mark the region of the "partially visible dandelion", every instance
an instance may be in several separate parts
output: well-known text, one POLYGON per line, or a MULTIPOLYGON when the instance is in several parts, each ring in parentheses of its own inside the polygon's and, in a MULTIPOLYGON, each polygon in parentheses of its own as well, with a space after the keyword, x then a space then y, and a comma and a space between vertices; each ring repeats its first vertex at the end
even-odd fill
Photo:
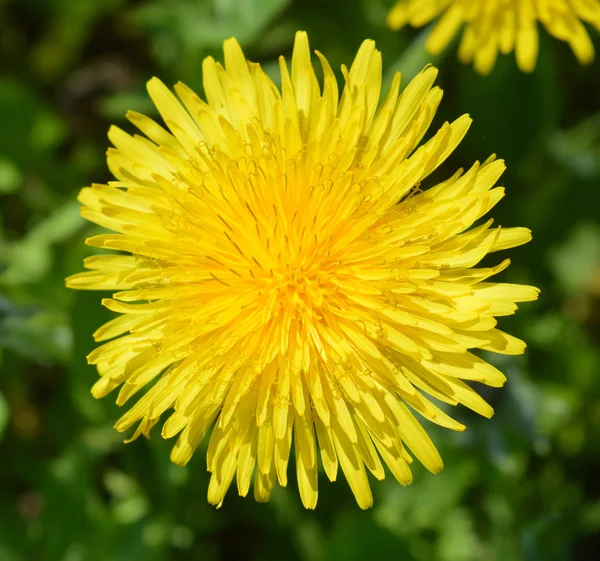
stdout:
POLYGON ((466 26, 459 48, 459 59, 465 63, 474 62, 475 69, 482 74, 488 74, 495 64, 498 53, 507 54, 514 50, 519 68, 525 72, 532 72, 537 62, 539 40, 537 22, 541 22, 550 34, 570 45, 580 63, 589 65, 594 59, 594 47, 582 22, 587 22, 600 31, 600 0, 399 0, 388 14, 388 24, 393 29, 399 29, 406 25, 421 27, 441 16, 427 42, 427 49, 432 54, 438 54, 443 51, 464 22, 466 26))
POLYGON ((501 387, 504 375, 468 350, 478 348, 505 354, 522 354, 525 343, 497 329, 494 317, 515 313, 516 303, 536 299, 537 288, 487 281, 510 264, 507 259, 494 267, 474 268, 488 253, 521 245, 531 238, 527 228, 492 228, 492 220, 470 227, 503 197, 504 189, 495 187, 505 163, 492 157, 424 192, 421 183, 452 153, 470 127, 468 115, 446 124, 427 142, 419 147, 443 95, 433 84, 438 71, 428 66, 400 93, 400 74, 395 75, 390 92, 379 107, 382 60, 372 41, 364 41, 350 70, 342 68, 346 84, 340 99, 334 73, 319 52, 325 82, 321 89, 312 65, 307 35, 296 35, 291 70, 281 57, 281 93, 257 64, 247 62, 235 38, 224 42, 225 68, 208 57, 202 66, 207 103, 180 82, 175 87, 179 100, 156 77, 147 84, 149 92, 170 132, 142 114, 130 112, 127 117, 145 136, 132 136, 114 126, 109 133, 108 164, 117 181, 81 190, 82 216, 115 232, 88 238, 88 245, 124 252, 89 256, 84 262, 89 271, 68 278, 71 288, 118 291, 102 304, 119 315, 94 333, 96 341, 108 341, 88 356, 101 376, 91 392, 99 399, 119 387, 119 406, 148 389, 115 426, 120 432, 138 424, 131 439, 147 435, 167 410, 171 412, 162 429, 163 438, 178 437, 170 458, 180 466, 187 463, 208 431, 209 502, 220 505, 235 477, 239 494, 246 496, 253 480, 256 500, 267 501, 276 482, 285 487, 292 443, 295 451, 296 476, 303 505, 316 507, 319 457, 327 477, 334 482, 340 467, 362 509, 373 504, 366 470, 383 480, 385 464, 402 485, 410 483, 412 454, 434 473, 442 470, 442 459, 414 413, 451 430, 465 429, 424 395, 452 405, 460 403, 489 418, 494 411, 463 379, 501 387))

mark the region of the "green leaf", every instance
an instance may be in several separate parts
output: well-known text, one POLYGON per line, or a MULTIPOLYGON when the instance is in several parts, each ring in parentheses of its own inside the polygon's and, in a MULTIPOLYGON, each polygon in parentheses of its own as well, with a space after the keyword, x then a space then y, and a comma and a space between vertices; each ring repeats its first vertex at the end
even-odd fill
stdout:
POLYGON ((387 561, 410 561, 414 559, 404 542, 382 527, 377 525, 367 513, 363 512, 348 513, 343 517, 335 528, 327 545, 323 559, 325 561, 364 561, 368 560, 387 561))
POLYGON ((156 109, 148 95, 144 90, 137 92, 119 92, 108 96, 102 99, 99 105, 99 113, 106 119, 110 121, 124 120, 125 116, 128 111, 136 111, 149 116, 157 113, 156 109))
POLYGON ((566 131, 559 131, 549 140, 549 149, 553 156, 564 166, 580 177, 587 178, 592 178, 600 176, 600 112, 583 120, 572 128, 566 131))
POLYGON ((562 245, 552 250, 549 257, 551 266, 556 277, 566 292, 571 293, 583 289, 591 279, 593 273, 600 264, 600 227, 592 223, 582 223, 577 226, 562 245))
POLYGON ((27 84, 15 79, 1 79, 0 84, 0 112, 3 121, 2 126, 4 131, 10 131, 10 134, 0 135, 0 154, 11 160, 13 164, 23 170, 30 169, 45 164, 48 160, 49 154, 64 138, 66 132, 64 123, 52 108, 48 107, 40 98, 40 94, 27 84))
POLYGON ((220 49, 224 40, 232 36, 236 37, 241 44, 249 43, 256 40, 266 25, 271 22, 292 0, 232 0, 214 3, 214 9, 209 11, 207 3, 180 0, 169 4, 157 1, 142 6, 133 13, 134 20, 142 25, 171 34, 183 42, 187 49, 202 47, 220 49))
POLYGON ((16 313, 0 318, 0 346, 11 350, 32 361, 40 364, 65 363, 69 357, 72 347, 72 332, 68 323, 68 315, 63 311, 42 310, 37 312, 26 314, 16 313))
POLYGON ((439 561, 470 561, 481 557, 479 541, 476 532, 474 521, 467 508, 459 508, 450 512, 442 518, 440 536, 438 543, 438 557, 439 561))
POLYGON ((58 208, 44 220, 30 231, 22 240, 6 247, 5 252, 8 267, 0 276, 0 285, 11 286, 37 282, 43 278, 51 268, 53 260, 52 251, 52 245, 67 239, 81 227, 84 222, 80 215, 78 201, 70 200, 58 208))
POLYGON ((448 511, 460 503, 461 499, 469 487, 473 485, 477 474, 477 469, 472 460, 454 463, 446 467, 443 472, 443 477, 429 475, 421 472, 415 482, 410 486, 405 488, 400 486, 394 481, 390 483, 384 495, 376 507, 375 518, 383 526, 394 532, 402 534, 413 531, 437 528, 441 522, 439 512, 448 511))
POLYGON ((4 157, 0 157, 0 195, 15 193, 21 187, 23 178, 21 171, 17 165, 9 159, 4 157))

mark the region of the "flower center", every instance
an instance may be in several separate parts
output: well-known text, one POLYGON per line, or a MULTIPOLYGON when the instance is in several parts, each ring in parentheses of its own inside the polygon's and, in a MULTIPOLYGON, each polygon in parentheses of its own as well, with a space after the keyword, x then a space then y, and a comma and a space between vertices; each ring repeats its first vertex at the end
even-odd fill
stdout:
POLYGON ((301 269, 291 270, 275 273, 274 282, 274 286, 279 294, 279 300, 283 306, 287 305, 291 307, 293 312, 302 312, 309 308, 315 311, 324 306, 324 299, 329 295, 335 291, 336 287, 332 275, 324 271, 317 264, 305 270, 301 269))
POLYGON ((327 306, 328 302, 338 289, 338 285, 335 278, 335 267, 330 263, 319 258, 318 254, 311 254, 298 255, 292 262, 278 262, 276 267, 272 268, 264 279, 264 290, 260 290, 267 298, 267 305, 275 316, 283 314, 289 318, 294 318, 320 316, 319 310, 327 306))

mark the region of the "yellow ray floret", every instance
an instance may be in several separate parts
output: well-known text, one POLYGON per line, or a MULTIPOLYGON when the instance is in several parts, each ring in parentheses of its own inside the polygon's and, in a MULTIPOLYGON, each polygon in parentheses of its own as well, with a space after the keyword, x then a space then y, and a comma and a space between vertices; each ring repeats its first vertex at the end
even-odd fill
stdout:
POLYGON ((388 25, 395 30, 408 25, 420 27, 440 17, 428 39, 427 48, 431 54, 440 54, 465 23, 465 29, 459 48, 459 59, 467 64, 473 62, 476 70, 482 74, 488 74, 494 66, 498 53, 506 54, 515 50, 518 67, 525 72, 531 72, 535 67, 538 54, 538 21, 556 38, 569 44, 581 64, 590 64, 594 58, 594 48, 583 22, 588 23, 600 31, 600 0, 399 0, 388 14, 388 25))
POLYGON ((415 414, 454 431, 465 429, 426 396, 454 405, 459 403, 489 418, 494 411, 465 381, 475 381, 497 387, 504 383, 504 375, 470 351, 477 348, 510 355, 524 352, 524 343, 496 328, 496 317, 514 313, 517 303, 536 299, 537 288, 492 282, 488 279, 508 266, 508 259, 495 267, 476 267, 488 253, 521 245, 531 238, 527 228, 499 228, 480 220, 505 194, 497 184, 505 163, 492 157, 424 192, 418 186, 458 145, 471 124, 468 115, 446 124, 426 143, 421 143, 443 95, 434 84, 437 69, 428 67, 401 91, 399 73, 380 106, 381 58, 372 41, 364 41, 350 70, 343 67, 346 84, 340 97, 333 71, 319 52, 325 82, 320 86, 313 69, 306 33, 297 33, 291 68, 280 58, 282 83, 280 91, 257 64, 247 62, 235 39, 225 41, 225 67, 208 57, 202 64, 206 102, 181 83, 175 86, 177 97, 155 77, 147 88, 167 128, 137 113, 127 115, 142 134, 133 136, 113 126, 107 162, 117 181, 81 190, 84 217, 114 232, 88 238, 88 245, 125 253, 88 257, 85 271, 67 279, 68 287, 116 291, 103 305, 120 315, 94 333, 96 341, 107 341, 87 357, 101 375, 91 393, 99 398, 120 387, 117 404, 138 399, 115 426, 121 432, 137 424, 133 437, 147 435, 165 412, 162 437, 178 437, 172 452, 172 461, 184 466, 207 433, 211 433, 206 460, 211 473, 208 500, 220 506, 234 478, 241 496, 253 485, 256 500, 267 501, 275 484, 286 486, 292 443, 300 496, 305 507, 315 508, 319 464, 333 482, 340 467, 362 509, 373 504, 367 471, 382 480, 385 465, 402 485, 410 483, 412 454, 434 473, 442 469, 442 459, 415 414))

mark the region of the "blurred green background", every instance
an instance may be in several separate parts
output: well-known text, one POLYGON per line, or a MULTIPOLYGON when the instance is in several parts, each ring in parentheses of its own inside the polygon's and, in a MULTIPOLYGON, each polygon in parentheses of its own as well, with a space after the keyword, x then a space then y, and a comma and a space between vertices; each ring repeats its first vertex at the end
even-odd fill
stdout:
POLYGON ((109 180, 104 158, 110 122, 129 128, 123 116, 128 109, 154 114, 143 84, 155 74, 170 85, 180 80, 202 92, 201 60, 209 54, 221 59, 221 41, 235 34, 250 59, 261 62, 277 81, 276 55, 290 55, 295 30, 308 30, 312 47, 324 52, 335 69, 350 63, 362 39, 374 38, 383 53, 385 81, 398 69, 410 78, 431 58, 422 50, 426 31, 391 32, 384 26, 389 0, 0 0, 0 561, 246 561, 513 561, 598 561, 600 551, 600 63, 582 69, 568 48, 542 34, 539 64, 532 76, 518 73, 513 57, 502 57, 490 77, 481 78, 455 61, 455 47, 435 62, 442 68, 438 82, 446 92, 435 124, 469 113, 476 119, 467 138, 439 176, 496 153, 507 160, 507 196, 493 212, 498 224, 533 228, 534 242, 510 253, 513 264, 502 280, 534 284, 543 289, 541 298, 501 325, 530 344, 525 357, 489 357, 509 375, 504 390, 480 389, 498 411, 491 422, 463 409, 455 412, 469 429, 460 435, 428 426, 445 459, 446 469, 436 477, 415 466, 415 484, 405 489, 390 478, 374 485, 375 507, 361 512, 343 479, 333 485, 321 478, 317 511, 304 511, 293 482, 264 505, 238 497, 233 487, 220 511, 205 502, 208 479, 202 450, 185 469, 169 464, 170 443, 156 436, 127 445, 111 427, 120 414, 111 397, 99 402, 88 393, 97 373, 84 360, 93 347, 92 332, 110 316, 99 304, 103 294, 66 291, 63 277, 80 270, 82 258, 92 252, 82 242, 95 228, 80 219, 76 197, 79 187, 109 180))

